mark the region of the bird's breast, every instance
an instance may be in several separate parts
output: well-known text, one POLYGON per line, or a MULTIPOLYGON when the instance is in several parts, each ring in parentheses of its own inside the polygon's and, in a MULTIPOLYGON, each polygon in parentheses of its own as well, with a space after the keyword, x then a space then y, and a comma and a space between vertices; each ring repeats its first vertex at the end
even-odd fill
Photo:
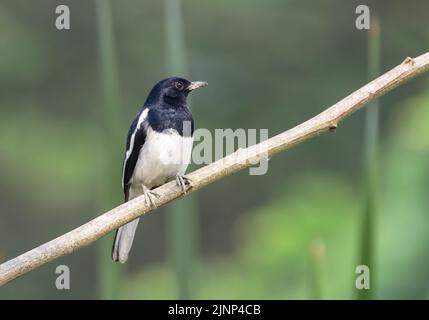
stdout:
POLYGON ((141 148, 134 172, 132 184, 142 184, 149 188, 153 188, 173 179, 178 174, 184 174, 191 158, 192 148, 192 137, 184 137, 179 134, 173 129, 168 129, 161 132, 148 128, 145 142, 141 148))

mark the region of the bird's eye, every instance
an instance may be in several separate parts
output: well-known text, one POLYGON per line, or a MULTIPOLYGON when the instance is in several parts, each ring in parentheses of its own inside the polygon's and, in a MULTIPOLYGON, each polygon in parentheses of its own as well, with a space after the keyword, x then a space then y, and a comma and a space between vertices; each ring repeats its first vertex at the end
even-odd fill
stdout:
POLYGON ((180 82, 176 82, 175 85, 176 89, 181 90, 183 90, 184 86, 184 85, 183 83, 179 81, 180 82))

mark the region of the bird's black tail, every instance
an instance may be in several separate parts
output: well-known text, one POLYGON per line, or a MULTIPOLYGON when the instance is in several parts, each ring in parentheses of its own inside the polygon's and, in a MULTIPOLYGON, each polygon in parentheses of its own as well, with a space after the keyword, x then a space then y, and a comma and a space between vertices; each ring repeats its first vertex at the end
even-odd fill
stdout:
MULTIPOLYGON (((127 261, 129 253, 130 252, 134 237, 137 227, 139 219, 137 219, 117 229, 116 232, 112 247, 112 260, 116 262, 124 263, 127 261)), ((125 193, 125 202, 127 202, 129 198, 129 194, 128 189, 125 193)))
POLYGON ((138 224, 139 219, 137 219, 117 229, 115 237, 112 248, 112 260, 116 262, 124 263, 128 260, 128 255, 131 249, 134 237, 138 224))

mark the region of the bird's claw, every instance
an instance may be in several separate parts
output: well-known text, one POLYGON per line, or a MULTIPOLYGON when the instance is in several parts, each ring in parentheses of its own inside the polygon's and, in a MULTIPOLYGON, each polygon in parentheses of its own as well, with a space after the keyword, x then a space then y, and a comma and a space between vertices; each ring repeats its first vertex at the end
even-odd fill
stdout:
POLYGON ((157 208, 154 198, 159 198, 160 195, 153 191, 143 186, 143 193, 145 197, 145 203, 153 209, 157 208))
POLYGON ((191 179, 185 176, 179 175, 176 176, 176 181, 177 185, 181 188, 184 194, 186 194, 189 189, 192 188, 192 183, 191 179))

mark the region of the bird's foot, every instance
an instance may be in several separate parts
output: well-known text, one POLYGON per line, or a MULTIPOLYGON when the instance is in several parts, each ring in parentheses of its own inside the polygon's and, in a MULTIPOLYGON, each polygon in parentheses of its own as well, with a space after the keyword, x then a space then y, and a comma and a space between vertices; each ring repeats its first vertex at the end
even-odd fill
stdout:
POLYGON ((143 193, 145 197, 145 203, 153 209, 157 208, 157 206, 155 202, 155 198, 159 198, 160 195, 144 186, 143 187, 143 193))
POLYGON ((192 188, 192 180, 189 178, 185 176, 179 175, 176 176, 176 181, 177 185, 181 188, 184 194, 186 194, 188 190, 192 188))

